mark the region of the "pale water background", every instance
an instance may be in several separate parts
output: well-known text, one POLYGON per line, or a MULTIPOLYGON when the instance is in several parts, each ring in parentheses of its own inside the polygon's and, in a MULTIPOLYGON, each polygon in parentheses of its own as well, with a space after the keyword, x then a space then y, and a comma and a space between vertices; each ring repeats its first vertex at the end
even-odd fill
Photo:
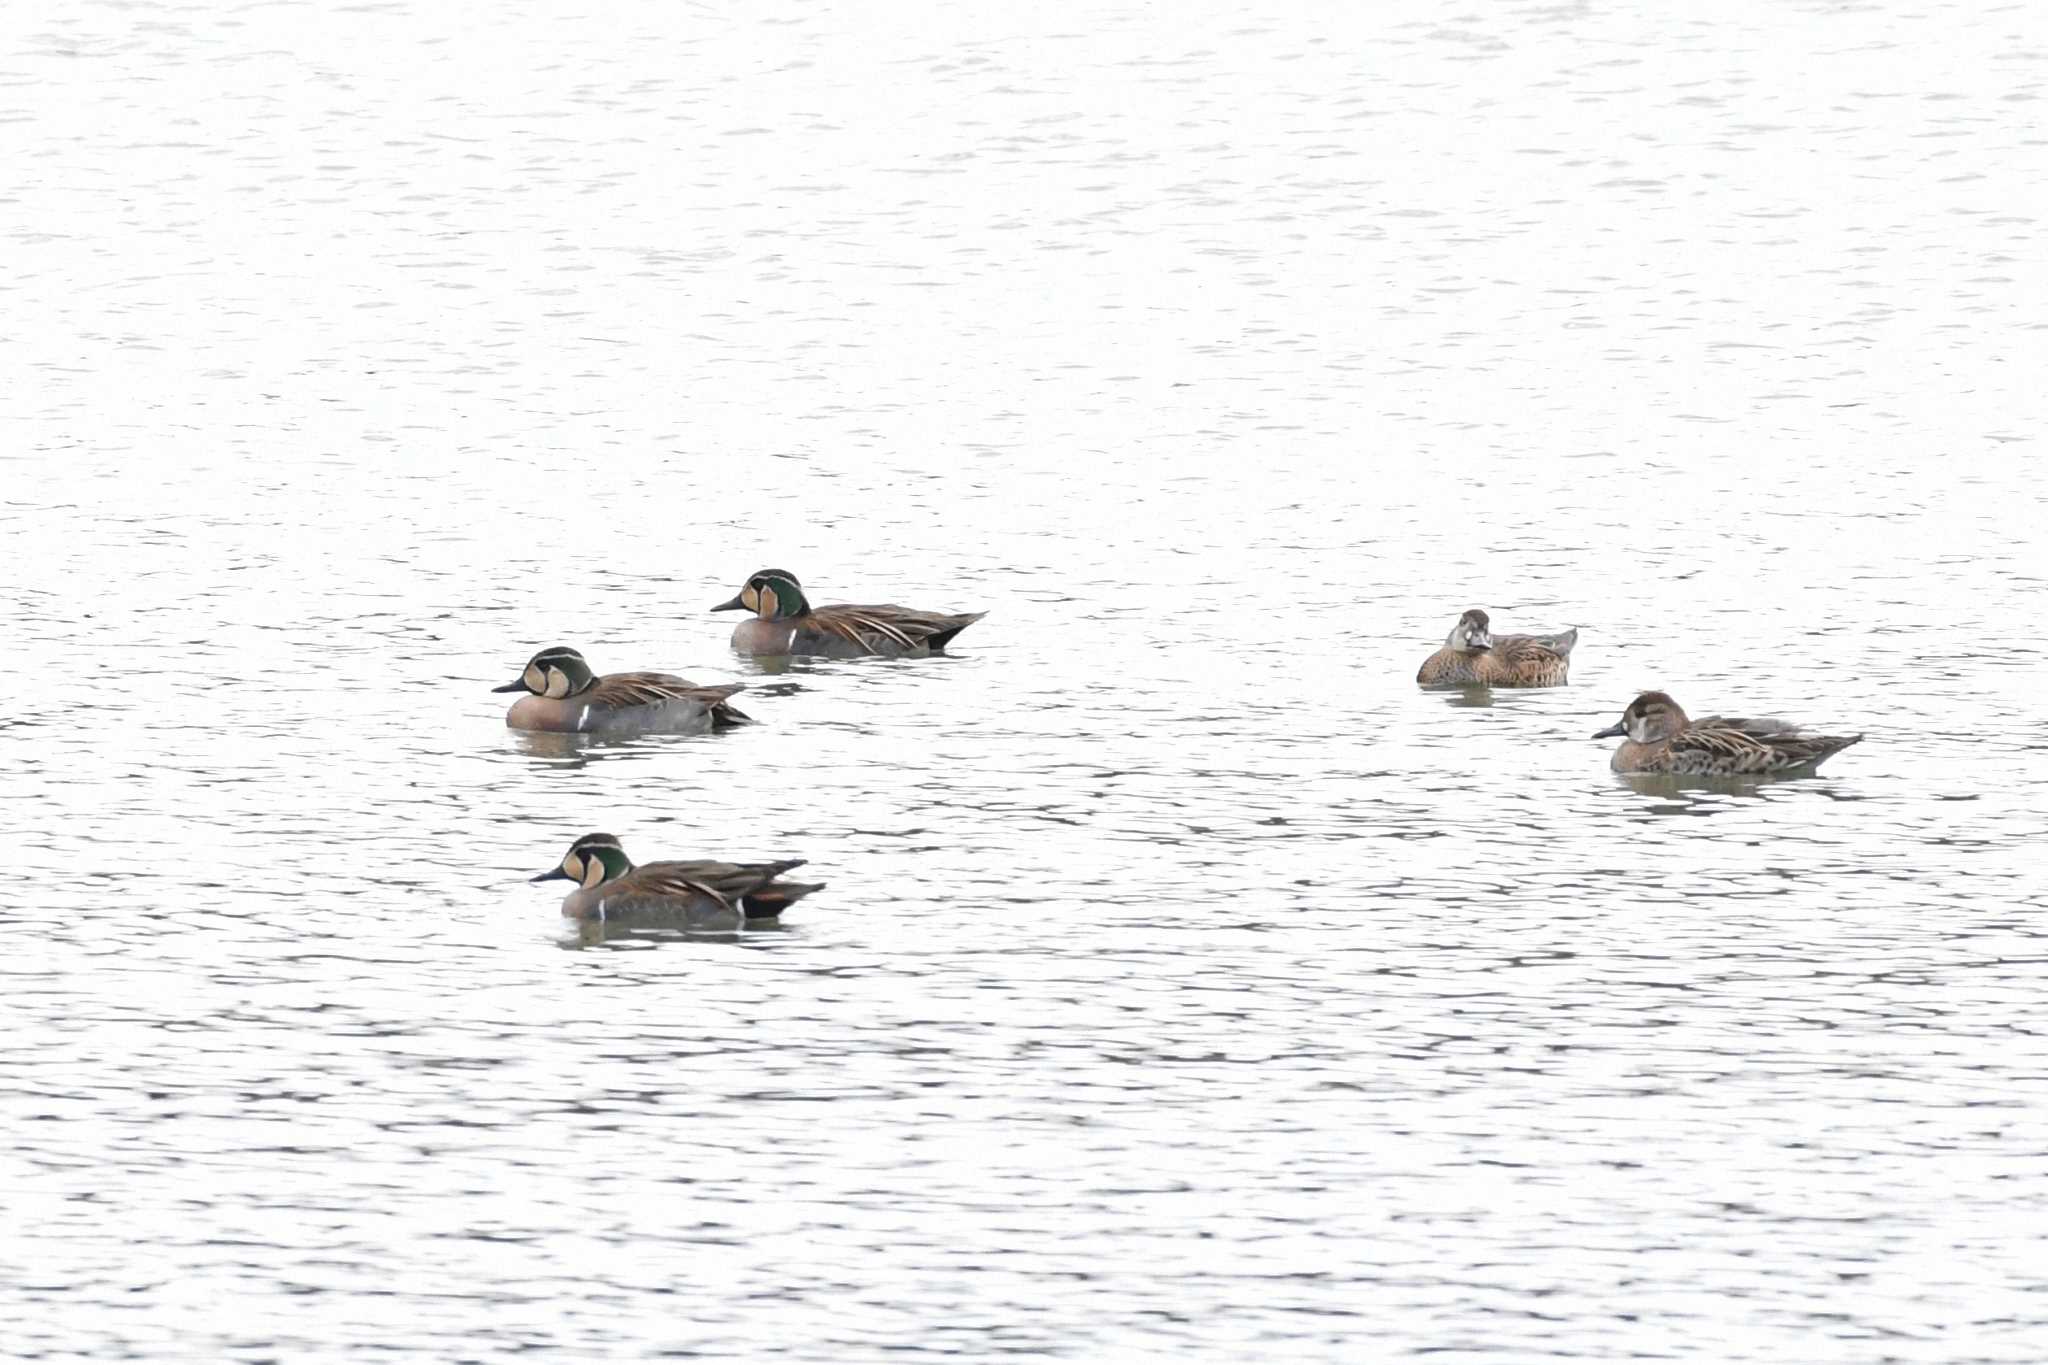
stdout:
POLYGON ((2034 1362, 2048 1357, 2048 976, 2043 598, 2048 18, 2028 4, 1219 5, 11 4, 0 41, 0 510, 5 526, 0 999, 0 1352, 36 1359, 1127 1358, 2034 1362), (530 876, 594 828, 641 856, 804 856, 829 884, 776 932, 578 946, 530 876), (751 682, 752 731, 598 747, 522 742, 487 689, 557 642, 597 664, 751 682), (1589 735, 1648 684, 1703 712, 1777 713, 1870 736, 1815 779, 1742 792, 1626 786, 1589 735), (949 661, 819 665, 767 676, 730 655, 714 604, 764 563, 796 568, 818 598, 991 611, 949 661), (1582 628, 1572 687, 1472 701, 1414 690, 1413 669, 1470 604, 1509 628, 1582 628))

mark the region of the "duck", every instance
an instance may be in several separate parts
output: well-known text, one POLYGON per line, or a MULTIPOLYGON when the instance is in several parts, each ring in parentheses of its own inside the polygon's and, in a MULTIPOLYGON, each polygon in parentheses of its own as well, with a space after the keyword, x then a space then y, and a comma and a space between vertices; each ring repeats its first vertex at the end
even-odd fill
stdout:
POLYGON ((683 923, 695 927, 733 927, 777 918, 791 905, 824 885, 781 881, 783 874, 806 864, 803 858, 754 863, 737 863, 709 860, 658 861, 635 866, 615 836, 599 832, 577 838, 555 868, 528 879, 534 883, 565 879, 578 885, 561 903, 564 917, 583 922, 683 923))
POLYGON ((796 575, 783 569, 763 569, 750 576, 737 596, 710 609, 714 611, 745 610, 755 613, 754 619, 742 622, 733 632, 732 647, 747 656, 809 655, 839 658, 865 657, 921 657, 941 653, 954 637, 987 613, 937 613, 890 605, 859 606, 851 605, 810 606, 796 575))
POLYGON ((751 718, 731 705, 729 699, 744 688, 744 684, 699 686, 680 676, 642 671, 597 676, 576 649, 557 645, 535 654, 515 681, 492 689, 496 693, 528 692, 508 709, 505 722, 509 728, 531 731, 595 734, 695 734, 751 723, 751 718))
POLYGON ((1669 694, 1651 690, 1634 698, 1617 723, 1595 733, 1594 738, 1627 737, 1612 755, 1611 766, 1615 772, 1716 776, 1776 776, 1811 775, 1825 759, 1861 741, 1864 735, 1834 736, 1816 735, 1784 720, 1713 717, 1693 721, 1669 694))
POLYGON ((1564 686, 1568 679, 1569 657, 1579 635, 1576 627, 1552 634, 1492 636, 1487 612, 1474 608, 1463 613, 1448 636, 1445 645, 1428 658, 1417 673, 1417 684, 1426 687, 1476 686, 1521 687, 1564 686))

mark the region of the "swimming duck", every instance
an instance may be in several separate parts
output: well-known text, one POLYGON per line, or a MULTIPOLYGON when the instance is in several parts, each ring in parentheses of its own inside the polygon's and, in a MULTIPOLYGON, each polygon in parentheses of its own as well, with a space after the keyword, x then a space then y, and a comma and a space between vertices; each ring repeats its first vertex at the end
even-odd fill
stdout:
POLYGON ((842 605, 811 607, 795 575, 782 569, 764 569, 752 575, 738 595, 711 610, 749 610, 756 618, 739 624, 732 636, 733 649, 749 656, 814 655, 829 657, 920 656, 939 653, 959 633, 986 613, 935 613, 889 605, 864 606, 842 605))
POLYGON ((662 673, 636 672, 596 676, 577 650, 555 646, 535 654, 516 681, 491 690, 501 693, 525 690, 529 695, 512 704, 505 719, 508 728, 565 733, 697 733, 749 723, 752 719, 729 704, 729 698, 745 688, 742 683, 699 687, 686 679, 662 673))
POLYGON ((1492 636, 1487 612, 1475 609, 1464 612, 1441 648, 1427 659, 1417 674, 1417 683, 1426 687, 1453 686, 1546 687, 1566 684, 1570 657, 1578 633, 1576 627, 1556 634, 1492 636))
POLYGON ((1628 705, 1619 722, 1595 733, 1594 738, 1628 736, 1612 755, 1611 768, 1617 772, 1714 776, 1773 776, 1810 774, 1828 757, 1862 740, 1862 734, 1843 737, 1813 735, 1783 720, 1712 717, 1693 722, 1668 693, 1644 692, 1628 705))
POLYGON ((686 923, 695 927, 729 927, 777 918, 787 907, 823 885, 779 881, 782 874, 805 864, 803 858, 745 865, 711 860, 659 861, 635 867, 614 835, 593 832, 576 840, 556 868, 529 879, 536 883, 559 879, 579 883, 562 903, 563 916, 581 921, 686 923))

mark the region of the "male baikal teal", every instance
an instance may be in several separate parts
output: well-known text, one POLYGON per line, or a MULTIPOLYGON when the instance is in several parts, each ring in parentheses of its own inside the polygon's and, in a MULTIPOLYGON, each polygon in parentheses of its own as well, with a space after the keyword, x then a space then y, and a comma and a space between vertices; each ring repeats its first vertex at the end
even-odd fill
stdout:
POLYGON ((748 610, 756 615, 733 630, 732 646, 739 653, 752 656, 804 655, 843 658, 871 656, 914 657, 942 653, 952 639, 986 613, 939 613, 891 605, 811 607, 796 576, 786 570, 765 569, 753 574, 735 597, 711 609, 715 611, 748 610))
POLYGON ((781 880, 784 874, 806 863, 802 858, 756 863, 733 863, 711 860, 673 860, 634 865, 614 835, 593 832, 575 841, 556 868, 533 877, 530 881, 568 880, 578 884, 561 905, 563 916, 582 922, 666 927, 727 928, 776 919, 792 904, 823 886, 781 880))
POLYGON ((505 721, 509 728, 533 731, 611 735, 701 733, 750 723, 751 718, 730 704, 730 697, 745 689, 743 684, 700 686, 674 675, 644 671, 596 676, 578 651, 565 647, 551 647, 534 655, 517 680, 491 690, 501 693, 523 690, 529 694, 509 707, 505 721))

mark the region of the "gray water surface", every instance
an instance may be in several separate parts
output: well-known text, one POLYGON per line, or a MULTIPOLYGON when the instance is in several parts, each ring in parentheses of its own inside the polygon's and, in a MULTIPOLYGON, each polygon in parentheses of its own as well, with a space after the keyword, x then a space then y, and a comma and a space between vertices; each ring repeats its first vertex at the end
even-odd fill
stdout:
POLYGON ((1734 3, 1695 13, 1662 6, 714 6, 394 4, 14 4, 0 22, 0 244, 0 609, 12 698, 0 719, 9 873, 0 887, 0 1352, 41 1359, 1139 1358, 2036 1362, 2048 1356, 2048 1044, 2041 540, 2048 22, 2030 6, 1734 3), (824 883, 777 931, 580 941, 530 877, 594 829, 651 858, 800 856, 824 883), (557 642, 597 665, 747 682, 748 731, 598 745, 510 734, 491 688, 557 642), (1700 713, 1779 714, 1867 738, 1812 779, 1746 787, 1624 782, 1590 735, 1651 685, 1700 713), (754 666, 708 609, 766 563, 794 568, 819 599, 990 611, 945 660, 754 666), (1415 666, 1475 604, 1502 629, 1581 629, 1570 688, 1475 696, 1416 691, 1415 666))

